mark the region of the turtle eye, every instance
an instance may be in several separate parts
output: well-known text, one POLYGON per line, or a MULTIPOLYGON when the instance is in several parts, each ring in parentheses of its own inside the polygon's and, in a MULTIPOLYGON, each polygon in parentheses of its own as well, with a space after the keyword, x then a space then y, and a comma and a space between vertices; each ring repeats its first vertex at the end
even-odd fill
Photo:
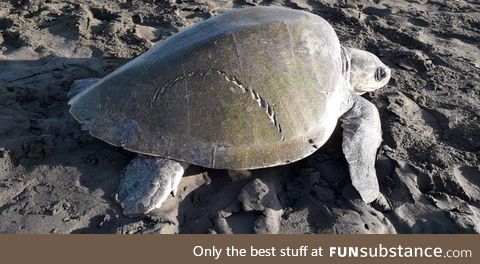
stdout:
POLYGON ((383 67, 380 67, 376 69, 375 74, 375 80, 378 82, 382 80, 387 76, 387 72, 386 71, 383 67))

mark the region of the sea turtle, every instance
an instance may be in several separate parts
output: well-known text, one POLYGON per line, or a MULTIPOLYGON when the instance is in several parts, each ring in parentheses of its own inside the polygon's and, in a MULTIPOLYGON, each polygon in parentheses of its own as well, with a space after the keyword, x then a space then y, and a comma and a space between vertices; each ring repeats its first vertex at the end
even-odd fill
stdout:
POLYGON ((375 169, 375 157, 382 138, 379 115, 375 106, 359 95, 383 87, 390 78, 390 69, 371 53, 341 46, 333 27, 319 16, 304 11, 275 7, 252 7, 229 11, 191 26, 159 43, 148 51, 99 80, 82 80, 75 83, 73 92, 84 89, 70 100, 70 113, 95 137, 114 145, 139 154, 126 168, 116 196, 126 215, 144 214, 160 206, 177 187, 186 168, 191 164, 217 169, 248 170, 282 165, 305 158, 322 146, 331 135, 339 119, 343 125, 343 150, 348 163, 352 182, 365 202, 372 202, 380 195, 375 169))

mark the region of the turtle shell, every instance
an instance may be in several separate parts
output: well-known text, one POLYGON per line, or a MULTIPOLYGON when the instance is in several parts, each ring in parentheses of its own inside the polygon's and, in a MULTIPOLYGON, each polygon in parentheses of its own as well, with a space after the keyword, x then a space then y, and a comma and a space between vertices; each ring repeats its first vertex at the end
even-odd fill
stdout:
POLYGON ((236 169, 251 169, 275 166, 299 160, 311 154, 327 140, 335 127, 340 114, 339 110, 345 91, 342 70, 341 47, 333 28, 321 17, 303 11, 272 7, 255 7, 230 11, 196 24, 168 38, 138 57, 119 68, 72 99, 70 113, 94 136, 111 144, 134 152, 175 159, 211 168, 236 169))

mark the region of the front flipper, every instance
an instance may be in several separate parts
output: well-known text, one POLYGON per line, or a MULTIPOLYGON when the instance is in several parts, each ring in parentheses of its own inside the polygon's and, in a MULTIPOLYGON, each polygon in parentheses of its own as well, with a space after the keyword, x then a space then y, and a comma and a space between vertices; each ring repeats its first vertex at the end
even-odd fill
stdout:
POLYGON ((379 115, 377 108, 371 103, 365 99, 357 95, 353 95, 353 106, 342 116, 343 138, 342 148, 349 166, 350 175, 353 185, 360 194, 361 197, 367 204, 377 199, 380 195, 379 186, 376 174, 375 167, 376 152, 382 140, 381 131, 381 127, 379 115))
POLYGON ((114 199, 122 206, 124 215, 141 215, 147 213, 152 210, 159 208, 173 191, 174 196, 178 186, 188 164, 182 163, 174 160, 142 155, 138 155, 126 168, 118 189, 114 199))

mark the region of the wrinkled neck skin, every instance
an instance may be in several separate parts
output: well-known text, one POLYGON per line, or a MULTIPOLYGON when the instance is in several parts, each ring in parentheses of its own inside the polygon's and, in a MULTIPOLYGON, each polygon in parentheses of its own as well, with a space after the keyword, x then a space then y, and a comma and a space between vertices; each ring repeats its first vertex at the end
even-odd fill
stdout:
MULTIPOLYGON (((351 92, 354 91, 354 90, 350 82, 351 61, 351 57, 348 48, 341 46, 341 51, 342 71, 342 75, 345 81, 344 82, 344 88, 345 86, 343 99, 340 106, 341 112, 343 113, 347 111, 353 106, 354 100, 354 93, 351 92)), ((357 94, 359 93, 354 92, 357 94)))
POLYGON ((362 92, 355 90, 351 82, 352 66, 352 55, 349 49, 341 45, 342 70, 342 74, 344 78, 346 81, 346 85, 348 89, 354 92, 356 93, 354 94, 361 95, 365 93, 366 92, 362 92))
MULTIPOLYGON (((350 77, 351 65, 351 56, 349 50, 348 52, 348 48, 346 48, 343 46, 341 46, 341 50, 342 68, 342 74, 347 83, 350 84, 350 77)), ((350 86, 349 84, 350 88, 352 88, 351 85, 350 86)))
MULTIPOLYGON (((342 46, 341 45, 341 50, 342 70, 342 74, 344 78, 345 82, 345 90, 350 91, 354 91, 354 90, 350 82, 351 62, 351 57, 350 53, 346 47, 342 46)), ((353 104, 354 100, 352 92, 348 92, 345 96, 341 107, 343 112, 348 111, 346 110, 350 109, 353 104)), ((354 92, 358 95, 360 93, 354 92)))

